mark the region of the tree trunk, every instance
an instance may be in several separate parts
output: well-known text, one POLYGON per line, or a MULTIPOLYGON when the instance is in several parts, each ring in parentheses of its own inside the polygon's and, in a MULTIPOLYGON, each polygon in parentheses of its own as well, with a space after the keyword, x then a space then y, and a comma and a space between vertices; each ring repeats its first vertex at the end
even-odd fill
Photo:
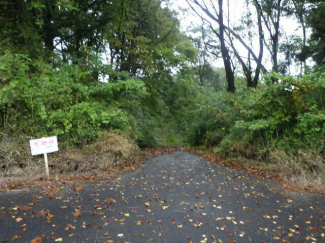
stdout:
POLYGON ((294 1, 292 1, 294 5, 297 18, 299 19, 302 29, 303 34, 302 45, 301 56, 299 59, 301 63, 301 74, 305 73, 306 71, 306 66, 307 68, 306 61, 307 57, 306 52, 307 46, 306 48, 307 36, 306 30, 305 15, 304 9, 305 5, 305 1, 303 1, 300 3, 298 3, 294 1))
MULTIPOLYGON (((273 36, 271 37, 272 43, 272 65, 273 63, 272 70, 273 72, 278 73, 279 69, 278 62, 278 50, 279 32, 279 22, 276 22, 275 25, 275 32, 273 36)), ((278 81, 278 79, 274 77, 271 78, 272 83, 277 83, 278 81)), ((278 13, 279 15, 280 13, 280 9, 278 13)))
POLYGON ((47 5, 46 3, 46 8, 44 14, 44 28, 43 39, 45 46, 46 50, 50 51, 52 54, 54 50, 54 41, 55 35, 52 24, 52 14, 53 8, 52 3, 48 3, 47 5))
POLYGON ((223 0, 218 0, 219 6, 219 36, 221 47, 221 51, 225 68, 226 74, 227 84, 228 86, 226 91, 234 93, 236 88, 235 89, 234 78, 234 73, 232 67, 228 49, 226 47, 225 40, 224 36, 225 28, 223 21, 223 0))
POLYGON ((261 15, 258 10, 257 6, 256 5, 257 15, 257 19, 259 31, 259 43, 260 47, 258 60, 256 62, 257 66, 255 72, 255 76, 253 80, 253 87, 257 87, 258 82, 261 69, 263 68, 262 61, 263 56, 264 52, 264 43, 263 41, 264 37, 262 24, 261 15))

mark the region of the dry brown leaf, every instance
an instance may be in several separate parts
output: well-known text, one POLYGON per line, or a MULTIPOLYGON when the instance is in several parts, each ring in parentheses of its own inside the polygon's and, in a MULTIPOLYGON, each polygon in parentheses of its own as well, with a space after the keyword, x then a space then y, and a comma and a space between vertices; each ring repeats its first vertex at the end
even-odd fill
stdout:
POLYGON ((13 241, 18 239, 22 237, 20 235, 16 235, 14 236, 13 236, 11 240, 13 241))
POLYGON ((197 228, 201 226, 203 223, 197 221, 197 223, 193 223, 192 225, 197 228))
POLYGON ((22 217, 17 217, 16 219, 16 223, 17 222, 25 221, 26 219, 22 217))
POLYGON ((144 225, 144 221, 138 221, 137 220, 136 225, 144 225))
POLYGON ((44 237, 45 239, 45 234, 40 235, 42 236, 37 236, 37 237, 30 241, 30 243, 43 243, 44 237))
POLYGON ((60 189, 58 188, 52 188, 48 190, 47 193, 50 197, 54 197, 52 196, 54 195, 60 191, 60 189))
POLYGON ((105 199, 105 202, 110 203, 108 204, 116 203, 116 200, 112 198, 109 198, 105 199))
POLYGON ((29 210, 33 209, 33 207, 29 206, 20 206, 19 209, 22 210, 26 211, 29 210))
POLYGON ((79 192, 85 189, 82 187, 78 187, 74 189, 76 192, 79 192))
POLYGON ((81 213, 79 209, 75 209, 75 210, 76 211, 71 213, 76 217, 80 217, 81 215, 81 213))
POLYGON ((73 229, 77 228, 75 226, 71 224, 67 224, 68 227, 72 229, 73 229))

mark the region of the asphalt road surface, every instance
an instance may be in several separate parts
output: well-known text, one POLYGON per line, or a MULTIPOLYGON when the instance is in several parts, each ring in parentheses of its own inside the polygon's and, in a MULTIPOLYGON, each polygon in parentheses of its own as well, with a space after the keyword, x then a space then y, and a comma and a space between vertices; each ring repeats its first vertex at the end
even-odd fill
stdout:
POLYGON ((73 187, 63 186, 42 191, 35 189, 27 191, 0 193, 0 242, 30 242, 34 243, 47 242, 94 242, 119 243, 130 242, 134 243, 157 242, 177 243, 230 242, 244 243, 249 242, 325 242, 325 201, 323 197, 311 194, 285 193, 277 183, 270 180, 262 180, 257 176, 245 176, 243 172, 231 171, 226 167, 214 164, 195 155, 184 152, 176 152, 172 154, 151 159, 140 169, 109 182, 104 180, 73 187))

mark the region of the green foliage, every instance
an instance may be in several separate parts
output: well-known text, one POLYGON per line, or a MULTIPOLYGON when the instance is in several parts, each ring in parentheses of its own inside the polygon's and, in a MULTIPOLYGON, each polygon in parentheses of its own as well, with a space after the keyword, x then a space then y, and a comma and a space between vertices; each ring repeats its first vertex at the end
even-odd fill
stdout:
POLYGON ((323 71, 300 77, 274 75, 280 83, 270 84, 270 76, 264 79, 265 84, 256 89, 248 89, 240 85, 241 79, 237 78, 238 86, 237 94, 229 94, 224 91, 216 92, 204 89, 192 98, 191 106, 185 108, 187 115, 187 121, 188 141, 194 145, 204 145, 208 147, 218 147, 219 151, 226 153, 237 151, 242 154, 248 153, 248 150, 253 144, 256 150, 249 152, 257 155, 259 148, 268 147, 278 147, 289 150, 302 149, 308 149, 319 153, 324 150, 325 140, 325 111, 324 107, 325 87, 324 71, 323 71))
POLYGON ((1 131, 7 133, 23 133, 35 137, 53 135, 58 135, 64 140, 68 140, 73 143, 79 143, 96 138, 98 132, 104 129, 117 128, 127 132, 133 130, 132 117, 128 111, 134 105, 138 104, 142 98, 147 96, 145 85, 141 80, 129 79, 113 83, 101 83, 93 79, 91 73, 76 65, 63 64, 55 70, 49 65, 39 62, 31 63, 27 56, 8 54, 0 57, 0 76, 9 82, 0 86, 1 131))
MULTIPOLYGON (((219 43, 210 38, 215 34, 203 27, 199 30, 203 37, 187 39, 179 28, 179 21, 175 12, 163 6, 162 1, 154 0, 127 1, 121 0, 106 3, 82 1, 43 0, 39 1, 1 1, 4 11, 0 11, 0 36, 1 40, 0 55, 0 134, 23 134, 34 137, 57 135, 63 140, 75 144, 94 140, 102 130, 120 129, 131 134, 141 146, 153 146, 183 143, 221 148, 221 151, 228 152, 236 146, 265 145, 287 148, 305 147, 321 152, 324 148, 324 73, 321 69, 303 77, 282 76, 273 74, 259 81, 261 85, 256 89, 247 89, 244 78, 236 78, 236 95, 221 91, 226 76, 223 69, 217 69, 211 66, 213 56, 218 56, 219 43), (109 49, 108 64, 100 58, 109 49), (100 79, 110 81, 101 84, 100 79)), ((278 15, 277 8, 271 0, 261 3, 265 16, 274 17, 278 15)), ((301 39, 296 39, 282 46, 282 51, 288 53, 295 48, 296 53, 301 49, 301 39)), ((317 4, 318 10, 310 14, 309 24, 316 24, 322 10, 322 4, 317 4)), ((319 42, 322 28, 312 25, 314 41, 319 42)), ((245 24, 251 27, 252 23, 248 14, 245 24)))
POLYGON ((325 31, 325 22, 324 18, 325 12, 325 3, 324 1, 316 0, 310 0, 308 1, 313 3, 315 4, 310 7, 307 17, 307 22, 312 29, 312 32, 311 37, 309 42, 310 46, 309 51, 310 51, 313 58, 318 64, 324 64, 325 62, 325 47, 324 43, 325 31))
POLYGON ((0 22, 0 38, 1 42, 0 53, 0 133, 10 136, 21 135, 36 137, 54 135, 58 135, 61 141, 67 141, 73 144, 85 142, 96 139, 99 132, 103 130, 119 129, 129 133, 143 146, 155 146, 160 144, 164 123, 171 117, 172 99, 177 99, 173 90, 175 86, 172 75, 172 70, 184 71, 195 60, 197 52, 192 43, 181 33, 176 13, 163 5, 163 1, 153 0, 128 1, 120 0, 109 2, 70 1, 61 0, 15 1, 1 1, 0 22), (101 59, 106 54, 106 63, 101 59), (102 83, 97 80, 108 81, 108 83, 102 83))

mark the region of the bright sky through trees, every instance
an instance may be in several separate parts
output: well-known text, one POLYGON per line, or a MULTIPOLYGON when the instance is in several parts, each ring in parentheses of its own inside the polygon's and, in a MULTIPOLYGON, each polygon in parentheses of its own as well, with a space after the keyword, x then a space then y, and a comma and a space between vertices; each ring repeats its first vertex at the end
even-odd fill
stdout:
MULTIPOLYGON (((181 29, 189 35, 190 34, 189 29, 195 26, 199 27, 202 23, 202 19, 190 8, 188 2, 185 0, 172 0, 171 5, 173 9, 179 12, 179 18, 181 22, 181 29)), ((228 23, 228 15, 229 17, 229 23, 231 27, 235 27, 240 25, 243 19, 247 13, 247 5, 245 0, 231 0, 227 1, 224 1, 225 18, 228 23)), ((302 38, 302 31, 300 26, 297 21, 292 17, 284 17, 280 23, 281 39, 283 41, 289 41, 294 36, 298 36, 302 38)), ((265 52, 264 56, 263 61, 264 66, 268 69, 272 69, 271 58, 269 53, 265 52)), ((258 44, 258 36, 254 35, 252 49, 257 52, 259 47, 258 44)), ((290 68, 290 73, 294 74, 299 72, 299 66, 293 64, 290 68)), ((223 67, 223 64, 221 56, 213 62, 214 66, 223 67)), ((242 55, 245 51, 245 49, 240 43, 236 43, 236 47, 242 55)), ((254 18, 253 20, 257 30, 257 24, 254 18)), ((280 54, 279 57, 284 59, 284 56, 280 54)), ((263 33, 267 34, 266 28, 263 33)), ((254 11, 253 7, 250 11, 254 11)))

